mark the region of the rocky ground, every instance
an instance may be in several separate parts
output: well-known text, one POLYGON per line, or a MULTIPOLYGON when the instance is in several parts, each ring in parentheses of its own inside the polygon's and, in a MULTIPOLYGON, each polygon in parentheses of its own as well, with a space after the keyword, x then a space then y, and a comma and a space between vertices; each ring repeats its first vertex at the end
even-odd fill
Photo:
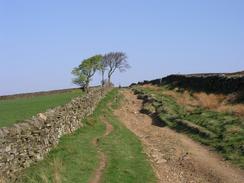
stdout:
POLYGON ((137 99, 137 97, 129 90, 126 89, 121 91, 125 98, 124 102, 121 108, 115 111, 115 113, 126 126, 139 137, 144 147, 145 152, 149 158, 160 183, 205 183, 209 182, 214 183, 244 183, 244 171, 223 160, 220 156, 206 147, 194 141, 185 135, 176 132, 166 127, 161 126, 160 122, 154 120, 148 116, 140 112, 142 105, 142 101, 137 99))

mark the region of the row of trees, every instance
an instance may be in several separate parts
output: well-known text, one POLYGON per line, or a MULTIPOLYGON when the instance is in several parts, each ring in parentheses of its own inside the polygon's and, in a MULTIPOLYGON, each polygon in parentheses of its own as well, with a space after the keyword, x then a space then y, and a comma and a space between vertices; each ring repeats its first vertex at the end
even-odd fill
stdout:
POLYGON ((88 92, 89 90, 89 86, 92 79, 96 72, 100 72, 102 76, 102 80, 101 82, 102 86, 106 85, 111 85, 111 78, 117 69, 121 72, 125 71, 130 67, 127 61, 127 57, 125 53, 121 52, 110 52, 110 53, 103 55, 96 55, 86 59, 81 62, 81 64, 73 69, 72 74, 75 76, 73 80, 73 83, 78 85, 86 91, 88 92), (107 80, 105 77, 106 72, 107 74, 107 80))

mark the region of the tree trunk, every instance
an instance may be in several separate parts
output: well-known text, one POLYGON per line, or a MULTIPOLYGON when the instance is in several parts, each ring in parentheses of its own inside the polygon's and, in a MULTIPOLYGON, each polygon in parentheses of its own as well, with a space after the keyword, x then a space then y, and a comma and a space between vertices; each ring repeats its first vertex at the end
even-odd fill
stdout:
POLYGON ((104 71, 102 71, 102 87, 103 87, 105 83, 104 76, 104 71))
POLYGON ((87 81, 85 85, 85 89, 86 93, 89 93, 89 81, 87 81))
POLYGON ((111 86, 111 75, 108 75, 108 85, 111 86))

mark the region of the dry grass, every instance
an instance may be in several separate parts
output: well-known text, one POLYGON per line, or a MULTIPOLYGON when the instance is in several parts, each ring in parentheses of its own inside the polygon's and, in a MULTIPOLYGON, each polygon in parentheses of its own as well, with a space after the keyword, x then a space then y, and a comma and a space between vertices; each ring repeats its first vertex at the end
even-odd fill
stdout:
POLYGON ((225 112, 233 114, 239 116, 244 116, 244 104, 238 104, 230 105, 226 104, 228 105, 222 105, 217 108, 217 111, 221 112, 225 112))
POLYGON ((3 178, 5 177, 0 177, 0 183, 6 183, 5 179, 3 178))
POLYGON ((47 176, 45 172, 41 172, 40 175, 40 177, 42 181, 42 183, 49 183, 48 177, 47 176))
POLYGON ((56 183, 62 183, 62 174, 63 164, 62 160, 58 159, 54 159, 52 163, 53 171, 53 177, 52 175, 53 181, 51 182, 56 183))
POLYGON ((177 100, 178 103, 184 105, 194 106, 198 106, 198 102, 192 98, 192 97, 188 91, 186 91, 182 92, 182 93, 171 90, 168 90, 163 93, 167 96, 170 96, 177 100))
POLYGON ((238 126, 233 126, 231 127, 226 129, 226 132, 229 134, 237 134, 241 132, 241 128, 238 126))
POLYGON ((223 102, 225 100, 226 96, 219 94, 207 94, 203 92, 199 92, 201 93, 194 93, 193 96, 198 102, 200 104, 198 105, 208 109, 215 109, 219 107, 223 102))
POLYGON ((148 84, 144 84, 143 87, 146 88, 152 89, 156 91, 160 91, 160 87, 154 86, 156 85, 148 84))
POLYGON ((208 94, 201 92, 202 93, 197 93, 193 94, 196 99, 198 100, 199 104, 199 106, 201 106, 208 109, 215 110, 221 112, 225 112, 233 114, 239 116, 244 116, 244 104, 230 104, 226 102, 228 98, 228 96, 220 94, 208 94))
POLYGON ((164 95, 169 96, 175 99, 178 104, 183 105, 185 106, 187 111, 190 112, 194 110, 194 107, 198 106, 198 105, 197 101, 193 99, 188 91, 183 91, 185 92, 181 93, 171 90, 167 90, 163 92, 164 95))
POLYGON ((233 109, 234 113, 240 116, 244 116, 244 104, 235 104, 237 105, 233 105, 231 108, 233 109))
MULTIPOLYGON (((237 104, 232 104, 228 103, 230 96, 225 95, 221 94, 208 94, 204 92, 196 92, 191 94, 190 92, 186 90, 183 92, 178 92, 175 90, 170 90, 164 89, 166 90, 161 91, 164 95, 169 96, 175 99, 178 104, 183 105, 186 107, 187 111, 191 111, 196 107, 201 107, 212 110, 220 112, 225 112, 233 114, 239 116, 244 116, 244 104, 241 103, 237 104)), ((147 85, 142 86, 147 88, 152 89, 155 91, 160 92, 160 87, 155 86, 147 84, 149 85, 147 85)))

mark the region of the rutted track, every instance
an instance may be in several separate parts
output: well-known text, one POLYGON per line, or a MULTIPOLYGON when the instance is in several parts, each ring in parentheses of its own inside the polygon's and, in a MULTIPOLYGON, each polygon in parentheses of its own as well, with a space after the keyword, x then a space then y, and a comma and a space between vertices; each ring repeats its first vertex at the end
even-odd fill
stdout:
POLYGON ((142 106, 142 101, 137 99, 137 98, 133 93, 128 90, 123 90, 123 94, 125 97, 125 101, 123 107, 115 112, 116 114, 127 127, 138 136, 144 145, 145 151, 150 159, 158 178, 158 182, 167 183, 199 182, 223 183, 221 182, 232 183, 240 183, 244 182, 244 172, 241 170, 224 161, 215 153, 211 152, 208 148, 197 143, 186 136, 178 133, 166 127, 162 128, 157 123, 157 121, 153 121, 150 117, 139 112, 142 106))
POLYGON ((70 182, 75 183, 86 182, 97 183, 101 182, 112 183, 140 183, 145 182, 152 183, 156 183, 156 178, 148 160, 144 152, 140 142, 136 136, 125 127, 113 113, 114 110, 121 106, 122 98, 118 89, 114 89, 106 95, 97 106, 93 114, 82 121, 84 124, 84 128, 80 128, 73 134, 62 137, 56 148, 48 154, 44 160, 29 168, 24 172, 20 182, 39 182, 70 182))

